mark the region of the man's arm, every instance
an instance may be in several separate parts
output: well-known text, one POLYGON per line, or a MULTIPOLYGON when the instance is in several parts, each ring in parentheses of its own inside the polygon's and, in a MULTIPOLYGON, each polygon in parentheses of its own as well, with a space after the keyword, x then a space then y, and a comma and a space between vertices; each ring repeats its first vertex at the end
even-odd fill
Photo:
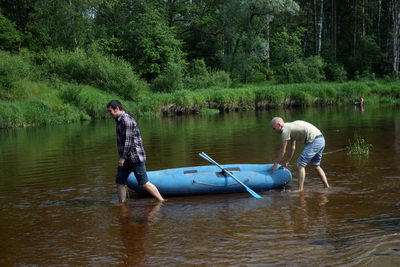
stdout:
POLYGON ((288 157, 284 165, 285 165, 286 168, 292 158, 294 154, 296 147, 296 142, 295 140, 291 140, 289 145, 288 152, 288 157))
POLYGON ((289 141, 283 141, 281 146, 280 150, 279 150, 273 165, 270 169, 270 170, 272 173, 276 170, 279 163, 280 162, 282 161, 285 155, 288 142, 289 141))

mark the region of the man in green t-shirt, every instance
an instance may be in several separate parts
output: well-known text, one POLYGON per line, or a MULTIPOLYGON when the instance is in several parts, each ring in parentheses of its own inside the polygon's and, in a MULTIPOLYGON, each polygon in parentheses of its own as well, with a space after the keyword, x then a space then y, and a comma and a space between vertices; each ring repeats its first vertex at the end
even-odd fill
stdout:
POLYGON ((299 191, 303 191, 304 187, 305 173, 305 168, 309 162, 315 170, 326 188, 330 188, 325 174, 323 170, 320 166, 322 155, 325 145, 325 140, 320 130, 313 125, 307 122, 299 120, 289 123, 285 123, 281 117, 274 117, 271 121, 271 126, 276 132, 281 134, 282 144, 273 165, 269 171, 273 173, 277 168, 280 162, 284 162, 282 166, 287 167, 289 162, 294 154, 296 146, 296 142, 305 143, 305 148, 297 160, 299 191), (285 162, 284 159, 288 148, 287 156, 285 162))

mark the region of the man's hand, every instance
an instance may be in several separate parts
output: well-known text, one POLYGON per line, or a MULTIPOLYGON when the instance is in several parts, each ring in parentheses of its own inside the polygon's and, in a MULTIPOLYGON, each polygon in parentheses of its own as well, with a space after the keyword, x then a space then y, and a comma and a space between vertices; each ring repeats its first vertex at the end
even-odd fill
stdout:
POLYGON ((121 168, 124 164, 125 160, 124 158, 120 158, 118 164, 121 168))
POLYGON ((273 164, 273 165, 269 170, 269 172, 274 173, 278 166, 277 164, 273 164))
POLYGON ((285 162, 282 166, 282 167, 287 168, 289 164, 289 162, 285 162))

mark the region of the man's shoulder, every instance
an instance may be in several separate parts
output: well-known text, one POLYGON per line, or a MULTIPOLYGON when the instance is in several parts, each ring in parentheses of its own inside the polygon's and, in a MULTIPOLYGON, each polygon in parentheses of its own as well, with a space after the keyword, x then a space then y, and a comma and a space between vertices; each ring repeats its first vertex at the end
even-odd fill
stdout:
POLYGON ((135 123, 135 121, 133 117, 127 113, 125 113, 121 115, 121 121, 127 122, 131 122, 135 123))

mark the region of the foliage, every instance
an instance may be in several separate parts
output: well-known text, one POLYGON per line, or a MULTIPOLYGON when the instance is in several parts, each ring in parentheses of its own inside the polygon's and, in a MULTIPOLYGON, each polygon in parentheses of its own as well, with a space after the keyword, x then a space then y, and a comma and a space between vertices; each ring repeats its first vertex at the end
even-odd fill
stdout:
POLYGON ((131 44, 133 53, 131 62, 142 77, 146 78, 148 80, 152 80, 165 69, 171 67, 171 64, 177 64, 181 68, 185 68, 184 54, 181 48, 182 44, 175 36, 174 28, 168 27, 163 16, 163 12, 149 5, 150 6, 145 6, 145 12, 138 15, 138 18, 130 22, 129 40, 131 44))
POLYGON ((280 82, 285 83, 295 83, 314 82, 318 82, 324 80, 325 78, 323 71, 325 64, 323 60, 319 57, 310 57, 304 60, 297 60, 292 63, 286 64, 277 71, 277 78, 280 82))
POLYGON ((346 147, 348 151, 348 154, 354 156, 361 156, 370 154, 372 147, 372 145, 368 143, 362 138, 356 135, 355 134, 355 139, 353 143, 350 143, 350 145, 346 147))
POLYGON ((21 35, 17 29, 16 28, 14 23, 8 19, 1 13, 1 8, 0 11, 0 49, 9 51, 13 51, 18 50, 21 42, 21 35))
POLYGON ((59 95, 66 103, 69 103, 75 106, 86 114, 93 118, 104 118, 108 116, 105 105, 112 99, 116 99, 119 98, 115 95, 109 94, 98 89, 89 86, 66 84, 60 88, 59 95))
POLYGON ((367 74, 377 72, 379 63, 382 63, 384 59, 384 56, 375 40, 371 36, 368 36, 360 38, 358 47, 355 51, 355 55, 352 55, 346 58, 345 63, 348 69, 348 72, 356 76, 361 73, 365 76, 367 74))
POLYGON ((330 81, 335 81, 342 82, 346 80, 347 78, 347 73, 343 66, 343 65, 338 64, 335 63, 331 64, 326 64, 324 69, 324 73, 327 80, 330 81))
POLYGON ((211 73, 212 86, 223 88, 227 88, 231 87, 232 81, 229 74, 224 71, 215 71, 211 73))
POLYGON ((185 87, 189 89, 193 90, 210 87, 212 84, 211 76, 206 67, 205 63, 203 59, 196 59, 191 62, 189 69, 189 71, 185 78, 185 87))
POLYGON ((16 105, 9 102, 0 101, 0 129, 2 128, 17 127, 22 126, 24 123, 24 117, 22 112, 20 108, 16 105))
POLYGON ((87 1, 41 0, 37 0, 28 4, 32 9, 28 22, 27 27, 32 35, 27 37, 29 37, 30 44, 34 46, 42 45, 44 49, 49 47, 54 48, 73 49, 82 47, 89 43, 88 41, 93 38, 94 32, 94 22, 93 17, 99 1, 95 0, 87 1))
POLYGON ((8 100, 20 97, 22 93, 18 92, 18 88, 14 87, 14 83, 21 79, 35 78, 36 72, 29 59, 22 54, 18 55, 11 54, 7 52, 0 50, 0 99, 8 100))
POLYGON ((95 46, 87 50, 78 49, 73 52, 68 52, 60 50, 53 50, 48 52, 44 57, 43 68, 50 74, 54 74, 68 81, 82 83, 101 88, 108 92, 117 94, 127 99, 136 99, 147 89, 147 85, 144 81, 140 80, 134 72, 129 64, 125 61, 116 57, 103 55, 95 46))
POLYGON ((295 33, 289 33, 285 28, 283 31, 275 33, 271 41, 271 62, 274 67, 277 68, 284 65, 293 63, 300 57, 301 53, 301 35, 303 34, 304 28, 299 28, 295 33))
POLYGON ((353 82, 343 84, 339 89, 338 93, 339 97, 347 99, 357 99, 361 97, 365 97, 369 95, 371 91, 371 89, 367 84, 363 83, 353 82))
POLYGON ((229 74, 223 71, 215 71, 209 72, 206 67, 205 63, 203 59, 195 59, 190 65, 189 71, 184 80, 184 84, 185 88, 193 90, 208 88, 214 86, 218 87, 227 88, 231 86, 231 80, 229 74))
POLYGON ((153 92, 172 92, 183 89, 183 73, 182 69, 180 65, 175 63, 170 63, 167 67, 153 82, 151 86, 153 92))

